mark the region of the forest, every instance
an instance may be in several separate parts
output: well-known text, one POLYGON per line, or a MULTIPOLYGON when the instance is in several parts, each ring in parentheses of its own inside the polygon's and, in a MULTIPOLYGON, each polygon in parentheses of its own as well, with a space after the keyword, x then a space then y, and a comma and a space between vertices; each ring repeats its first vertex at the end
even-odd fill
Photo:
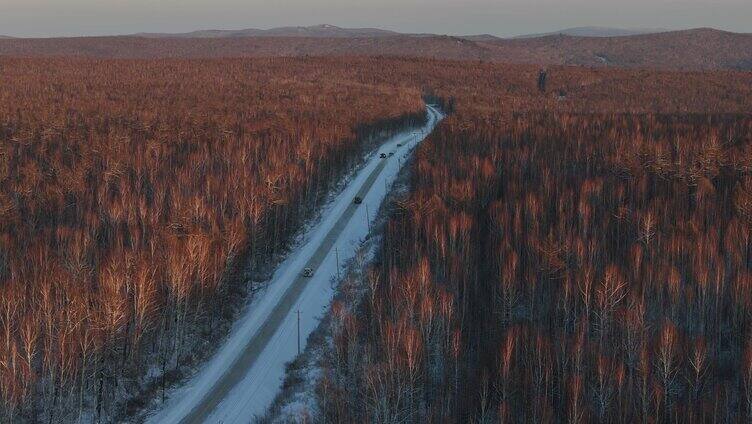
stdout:
MULTIPOLYGON (((393 204, 377 259, 366 271, 358 300, 336 304, 316 395, 322 422, 742 422, 752 416, 752 344, 750 340, 750 225, 752 221, 752 116, 743 112, 744 100, 727 109, 702 92, 711 88, 699 84, 673 92, 688 76, 642 72, 646 84, 655 79, 668 82, 654 90, 627 90, 637 75, 626 73, 575 88, 577 102, 561 98, 592 71, 560 69, 548 70, 553 77, 547 90, 533 94, 534 76, 528 77, 527 96, 498 87, 485 97, 463 87, 445 87, 440 96, 451 100, 452 114, 419 149, 410 173, 410 193, 393 204), (606 93, 625 93, 625 97, 602 97, 606 93)), ((748 76, 728 74, 730 81, 748 76)))
POLYGON ((168 59, 0 58, 0 391, 3 421, 118 421, 157 397, 225 331, 239 305, 266 279, 303 224, 314 215, 329 190, 374 148, 375 137, 424 121, 424 100, 438 103, 449 116, 419 148, 411 172, 409 196, 394 205, 377 259, 368 272, 367 296, 351 308, 337 309, 332 349, 318 392, 325 422, 636 422, 736 421, 752 412, 752 347, 749 343, 750 225, 752 218, 752 74, 739 72, 689 72, 549 67, 547 87, 538 89, 538 66, 416 59, 354 58, 168 59))
POLYGON ((253 287, 246 280, 261 281, 305 219, 311 217, 330 187, 369 150, 369 136, 424 120, 422 102, 419 91, 378 85, 364 85, 327 72, 320 66, 279 60, 257 61, 113 61, 4 59, 0 61, 0 281, 0 392, 5 417, 49 422, 76 421, 88 410, 94 418, 116 416, 139 403, 117 404, 123 397, 162 388, 182 364, 191 362, 216 336, 218 324, 253 287))

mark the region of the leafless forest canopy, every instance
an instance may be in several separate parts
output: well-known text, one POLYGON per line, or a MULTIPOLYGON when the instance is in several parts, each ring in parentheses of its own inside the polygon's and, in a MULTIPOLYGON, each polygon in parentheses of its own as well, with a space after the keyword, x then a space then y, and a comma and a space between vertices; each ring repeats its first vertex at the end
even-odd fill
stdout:
POLYGON ((356 310, 333 309, 336 323, 335 342, 318 392, 325 422, 466 422, 470 420, 570 422, 699 422, 740 420, 752 413, 752 348, 749 342, 752 200, 752 74, 728 71, 688 72, 550 67, 545 91, 538 90, 538 66, 377 58, 177 59, 117 60, 70 58, 36 59, 0 58, 0 392, 4 419, 74 421, 81 410, 112 418, 140 405, 119 402, 124 393, 157 392, 146 373, 156 367, 164 375, 193 360, 197 334, 211 335, 248 278, 256 278, 275 260, 330 187, 368 150, 367 135, 423 120, 423 98, 438 101, 449 116, 420 147, 412 167, 411 193, 393 207, 377 262, 369 270, 367 295, 356 310))
POLYGON ((507 117, 483 116, 471 110, 458 112, 419 150, 410 196, 397 206, 388 225, 380 263, 369 272, 369 295, 360 310, 340 317, 328 376, 320 389, 329 421, 351 421, 380 417, 390 422, 409 415, 414 421, 459 422, 489 419, 505 422, 622 422, 655 421, 706 422, 733 421, 749 414, 750 365, 749 318, 750 132, 752 121, 748 116, 526 114, 507 117), (361 387, 357 394, 346 387, 361 387))
POLYGON ((193 345, 185 333, 199 323, 209 336, 229 297, 238 296, 232 280, 240 259, 256 271, 280 253, 302 222, 316 208, 327 189, 364 151, 363 135, 371 129, 384 130, 421 118, 423 106, 418 90, 363 83, 331 74, 337 70, 322 64, 284 61, 159 61, 3 60, 0 108, 0 264, 1 392, 6 410, 38 418, 39 409, 49 414, 50 422, 64 418, 55 414, 82 408, 85 398, 93 400, 97 414, 105 412, 121 391, 136 392, 139 386, 122 386, 146 373, 147 358, 157 357, 164 372, 191 359, 193 345))
POLYGON ((368 272, 365 299, 353 310, 335 304, 332 351, 324 359, 325 376, 318 385, 318 399, 326 422, 737 422, 752 414, 752 347, 749 338, 752 117, 746 112, 745 74, 658 74, 646 71, 604 72, 563 68, 552 69, 545 94, 534 90, 535 74, 519 68, 442 86, 438 93, 452 114, 420 148, 413 166, 410 195, 394 206, 378 261, 368 272))

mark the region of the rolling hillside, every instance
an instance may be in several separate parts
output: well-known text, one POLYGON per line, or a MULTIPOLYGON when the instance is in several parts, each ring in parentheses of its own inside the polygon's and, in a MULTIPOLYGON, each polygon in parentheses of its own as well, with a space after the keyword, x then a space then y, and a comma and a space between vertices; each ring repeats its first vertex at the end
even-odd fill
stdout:
POLYGON ((429 35, 361 36, 237 37, 229 36, 202 38, 92 37, 78 38, 28 39, 0 39, 0 56, 59 56, 68 55, 105 58, 204 57, 384 56, 417 57, 457 60, 479 60, 497 62, 554 65, 611 66, 617 67, 692 70, 726 69, 741 70, 752 70, 752 34, 731 33, 710 29, 691 30, 622 37, 576 37, 559 35, 536 38, 503 40, 488 36, 458 37, 429 35))
POLYGON ((513 38, 521 39, 532 38, 537 38, 555 35, 563 35, 581 37, 611 37, 630 36, 666 32, 669 30, 661 29, 628 29, 592 26, 586 27, 581 27, 569 28, 557 31, 544 33, 521 35, 513 38))
POLYGON ((594 66, 607 65, 623 67, 651 67, 669 69, 752 69, 752 34, 732 33, 706 28, 692 30, 620 37, 590 37, 552 36, 528 39, 507 40, 484 44, 494 50, 496 57, 508 57, 512 62, 560 64, 594 66))
POLYGON ((132 34, 136 37, 155 38, 210 38, 255 37, 305 37, 328 38, 375 38, 399 35, 399 33, 391 31, 374 28, 343 28, 326 24, 312 26, 295 26, 274 28, 265 30, 252 28, 237 30, 202 30, 183 33, 144 33, 132 34))

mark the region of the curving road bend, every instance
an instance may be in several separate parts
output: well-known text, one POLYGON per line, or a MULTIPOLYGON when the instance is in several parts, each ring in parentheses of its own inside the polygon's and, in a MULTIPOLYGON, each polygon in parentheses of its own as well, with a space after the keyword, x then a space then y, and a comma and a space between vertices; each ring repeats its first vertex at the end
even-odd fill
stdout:
POLYGON ((337 273, 337 267, 354 257, 361 240, 367 236, 371 220, 385 198, 393 179, 415 147, 428 135, 444 116, 436 107, 427 105, 428 122, 421 128, 402 132, 388 139, 356 174, 342 192, 323 211, 321 220, 308 230, 304 242, 279 266, 265 292, 258 295, 249 305, 218 352, 184 386, 174 390, 163 407, 147 418, 146 423, 219 423, 223 424, 250 423, 256 415, 263 414, 276 396, 284 377, 286 363, 294 359, 298 348, 298 321, 299 319, 301 351, 309 334, 314 330, 333 297, 332 279, 337 273), (307 278, 302 275, 305 268, 313 269, 313 277, 307 278), (352 201, 356 196, 364 199, 361 205, 352 201), (387 158, 380 158, 382 152, 387 158))

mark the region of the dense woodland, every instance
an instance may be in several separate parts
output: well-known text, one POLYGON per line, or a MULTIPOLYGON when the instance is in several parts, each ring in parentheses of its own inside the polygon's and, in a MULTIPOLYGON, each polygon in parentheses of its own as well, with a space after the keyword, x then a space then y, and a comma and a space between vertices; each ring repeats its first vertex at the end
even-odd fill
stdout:
POLYGON ((263 281, 302 223, 317 209, 325 193, 372 147, 373 134, 421 122, 424 98, 439 102, 451 116, 421 147, 414 165, 412 194, 396 210, 388 226, 379 264, 371 272, 372 290, 360 309, 343 312, 330 371, 320 390, 328 422, 466 421, 470 419, 556 420, 718 419, 746 414, 750 401, 747 343, 747 238, 752 207, 749 146, 752 74, 730 72, 690 73, 551 67, 546 92, 537 90, 538 66, 377 58, 326 59, 120 60, 0 58, 0 391, 4 421, 110 420, 138 409, 200 356, 257 281, 263 281))
MULTIPOLYGON (((364 298, 350 305, 335 304, 331 348, 324 361, 325 376, 319 381, 317 392, 323 422, 742 422, 752 417, 752 344, 750 340, 752 184, 752 115, 727 113, 701 84, 677 93, 670 88, 688 77, 682 74, 655 76, 645 72, 647 82, 655 78, 674 81, 654 91, 637 90, 607 102, 599 92, 627 92, 617 77, 591 91, 583 85, 580 103, 562 99, 559 106, 523 112, 498 105, 525 100, 506 93, 481 97, 454 87, 443 93, 454 100, 453 113, 419 149, 412 171, 410 196, 394 204, 377 262, 366 272, 364 298), (707 101, 692 112, 688 99, 707 101)), ((573 76, 561 69, 552 72, 556 85, 529 97, 558 98, 573 76)))
POLYGON ((237 279, 239 271, 250 270, 250 278, 263 280, 265 269, 284 249, 305 218, 310 217, 330 187, 368 151, 370 135, 424 120, 419 91, 361 84, 322 71, 322 67, 284 61, 104 62, 72 60, 1 60, 0 67, 0 392, 6 421, 14 418, 55 422, 79 419, 82 411, 104 418, 120 413, 118 401, 158 385, 207 347, 200 340, 216 340, 218 323, 248 285, 237 279), (162 375, 161 382, 145 377, 162 375))

